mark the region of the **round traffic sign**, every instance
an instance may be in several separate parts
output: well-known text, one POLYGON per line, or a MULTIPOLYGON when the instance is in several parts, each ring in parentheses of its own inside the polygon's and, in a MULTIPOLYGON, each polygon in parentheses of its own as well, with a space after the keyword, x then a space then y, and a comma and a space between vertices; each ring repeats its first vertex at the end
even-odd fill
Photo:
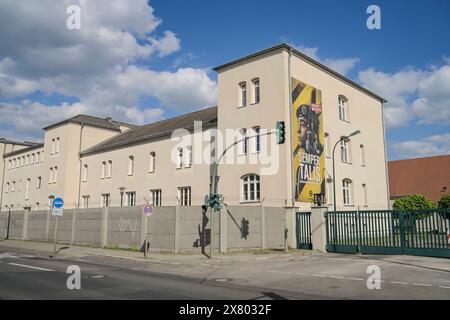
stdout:
POLYGON ((61 198, 57 198, 55 199, 54 199, 53 203, 54 207, 59 208, 63 207, 64 203, 63 199, 61 198))
POLYGON ((152 215, 153 211, 153 206, 148 204, 147 203, 144 207, 144 212, 149 218, 152 215))

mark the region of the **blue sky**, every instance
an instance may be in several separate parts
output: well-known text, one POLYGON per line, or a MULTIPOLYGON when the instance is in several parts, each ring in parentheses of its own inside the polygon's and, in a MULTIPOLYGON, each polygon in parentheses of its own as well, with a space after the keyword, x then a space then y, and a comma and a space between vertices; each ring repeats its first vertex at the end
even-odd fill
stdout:
POLYGON ((412 1, 366 1, 356 0, 334 1, 206 1, 169 1, 165 0, 122 2, 121 5, 130 6, 127 16, 116 0, 110 3, 99 1, 85 8, 90 17, 82 21, 85 27, 76 35, 60 28, 66 17, 55 10, 53 20, 48 18, 49 12, 37 7, 33 19, 24 24, 27 12, 10 0, 6 0, 0 9, 0 21, 7 20, 0 24, 0 87, 3 92, 0 103, 0 136, 40 139, 40 128, 60 117, 85 112, 103 115, 108 112, 123 120, 144 123, 186 112, 213 104, 216 90, 215 75, 210 68, 282 42, 291 44, 322 62, 338 69, 352 79, 387 98, 387 133, 390 159, 446 154, 450 154, 450 0, 412 1), (381 9, 381 30, 367 30, 366 25, 366 7, 376 3, 381 9), (15 28, 7 17, 23 15, 22 24, 15 28), (11 119, 13 112, 34 115, 33 119, 11 119), (23 30, 33 30, 34 41, 19 33, 23 30), (101 41, 91 35, 101 31, 101 41), (51 56, 48 61, 39 62, 42 56, 51 56), (179 92, 175 97, 172 90, 179 92))

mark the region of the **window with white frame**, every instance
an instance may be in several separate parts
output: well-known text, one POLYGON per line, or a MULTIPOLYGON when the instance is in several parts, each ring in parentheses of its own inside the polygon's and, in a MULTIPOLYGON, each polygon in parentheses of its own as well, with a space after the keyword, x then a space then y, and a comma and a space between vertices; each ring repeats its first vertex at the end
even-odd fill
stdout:
POLYGON ((128 161, 128 175, 130 176, 134 174, 134 156, 132 155, 130 155, 128 161))
POLYGON ((240 155, 244 155, 247 154, 248 147, 247 130, 244 128, 243 128, 239 130, 239 140, 243 140, 239 143, 239 153, 240 155))
POLYGON ((36 188, 39 189, 41 188, 42 180, 43 179, 39 176, 37 179, 37 184, 36 188))
POLYGON ((261 127, 253 127, 252 129, 254 138, 253 136, 252 140, 253 142, 253 146, 252 148, 254 153, 259 153, 260 151, 261 145, 260 128, 261 127))
POLYGON ((180 205, 183 206, 190 206, 191 204, 191 187, 180 187, 179 189, 178 187, 179 193, 180 205))
POLYGON ((324 152, 326 157, 330 157, 330 137, 328 133, 324 133, 324 152))
POLYGON ((111 178, 112 176, 112 160, 109 160, 107 164, 107 178, 111 178))
POLYGON ((135 206, 136 204, 136 192, 132 191, 134 192, 126 192, 127 200, 127 206, 135 206))
POLYGON ((88 195, 83 195, 82 197, 83 205, 82 203, 82 208, 86 209, 89 208, 89 202, 90 196, 88 195))
POLYGON ((54 167, 53 178, 53 183, 56 183, 57 182, 58 172, 58 167, 56 166, 54 167))
POLYGON ((344 139, 340 141, 341 157, 341 161, 344 163, 350 163, 350 156, 349 152, 350 146, 350 140, 348 139, 344 139))
POLYGON ((101 204, 102 207, 109 207, 110 205, 110 194, 108 193, 106 194, 102 194, 102 198, 100 199, 102 199, 101 204))
POLYGON ((363 206, 368 206, 368 200, 367 196, 368 198, 367 190, 367 186, 364 182, 364 184, 362 184, 363 200, 363 206))
POLYGON ((152 189, 154 190, 150 190, 151 198, 151 204, 154 206, 161 206, 162 200, 162 190, 160 189, 152 189))
POLYGON ((7 182, 6 185, 6 191, 4 192, 8 193, 9 192, 10 186, 9 182, 7 182))
POLYGON ((192 163, 192 146, 190 145, 186 147, 185 165, 186 169, 187 168, 191 167, 192 163))
POLYGON ((15 157, 12 161, 12 167, 10 168, 14 169, 15 167, 15 157))
POLYGON ((104 160, 101 165, 101 179, 104 179, 106 174, 106 163, 104 160))
POLYGON ((25 164, 27 167, 30 163, 30 156, 28 155, 26 155, 26 159, 25 164))
POLYGON ((59 153, 60 149, 60 139, 58 136, 56 139, 56 143, 55 152, 58 153, 59 153))
POLYGON ((183 147, 182 149, 181 147, 177 149, 178 153, 177 154, 177 167, 175 168, 179 169, 182 168, 183 162, 183 147))
POLYGON ((18 191, 20 191, 22 190, 22 180, 21 179, 19 180, 18 191))
POLYGON ((258 175, 254 174, 249 174, 241 178, 241 200, 244 202, 260 201, 260 178, 258 175))
POLYGON ((18 158, 18 162, 16 166, 17 167, 22 167, 24 166, 25 158, 23 155, 22 157, 18 158))
POLYGON ((365 154, 365 148, 363 144, 361 144, 360 147, 360 154, 361 162, 361 166, 365 166, 366 165, 365 154))
POLYGON ((44 160, 44 151, 42 151, 40 157, 40 162, 43 162, 44 160))
POLYGON ((15 181, 13 181, 11 187, 11 192, 15 192, 15 181))
POLYGON ((240 93, 240 107, 245 107, 247 104, 247 86, 245 82, 241 82, 239 85, 240 93))
POLYGON ((253 91, 253 104, 258 104, 260 101, 260 79, 258 78, 253 80, 252 79, 253 91))
POLYGON ((84 164, 83 167, 83 172, 82 181, 85 182, 87 181, 88 173, 88 164, 84 164))
POLYGON ((51 144, 51 154, 54 154, 55 152, 55 140, 53 137, 51 144))
POLYGON ((35 210, 38 211, 39 209, 39 202, 36 202, 35 205, 35 210))
POLYGON ((30 165, 33 165, 34 164, 34 160, 35 154, 33 154, 35 153, 31 154, 30 159, 30 165))
POLYGON ((7 166, 8 170, 11 169, 11 160, 9 160, 8 163, 8 168, 7 166))
POLYGON ((344 121, 348 121, 348 114, 347 105, 348 101, 347 98, 341 95, 338 98, 339 117, 339 119, 344 121))
POLYGON ((49 184, 52 183, 53 179, 53 167, 50 167, 49 172, 49 178, 48 182, 49 184))
POLYGON ((40 153, 41 152, 37 152, 35 155, 35 162, 34 160, 35 164, 37 164, 39 163, 40 153))
POLYGON ((346 205, 352 205, 352 182, 351 180, 347 178, 342 181, 343 199, 343 204, 346 205))
POLYGON ((155 172, 156 166, 156 153, 154 152, 150 152, 149 165, 149 172, 155 172))
POLYGON ((29 191, 30 183, 30 179, 28 178, 26 182, 25 195, 25 199, 28 200, 29 198, 29 191))

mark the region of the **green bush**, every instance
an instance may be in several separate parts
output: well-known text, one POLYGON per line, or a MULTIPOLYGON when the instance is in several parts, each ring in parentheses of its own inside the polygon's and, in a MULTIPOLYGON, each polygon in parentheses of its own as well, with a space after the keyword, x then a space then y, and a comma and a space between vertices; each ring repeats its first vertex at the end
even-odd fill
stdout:
POLYGON ((430 199, 426 198, 425 196, 421 195, 414 194, 414 195, 409 196, 398 199, 394 202, 393 207, 396 210, 420 210, 435 209, 436 207, 435 203, 430 199))
POLYGON ((450 194, 446 194, 442 196, 442 197, 438 202, 438 208, 450 208, 450 194))

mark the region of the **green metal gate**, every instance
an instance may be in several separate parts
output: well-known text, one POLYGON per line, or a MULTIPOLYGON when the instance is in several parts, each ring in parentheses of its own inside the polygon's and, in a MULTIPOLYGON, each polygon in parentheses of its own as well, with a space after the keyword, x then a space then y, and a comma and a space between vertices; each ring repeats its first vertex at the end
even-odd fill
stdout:
POLYGON ((450 257, 449 230, 450 232, 450 209, 435 209, 431 210, 399 211, 386 210, 382 211, 342 211, 326 213, 327 241, 327 250, 331 252, 377 254, 404 254, 443 257, 450 257))
POLYGON ((310 250, 312 249, 311 232, 311 212, 296 212, 296 226, 297 248, 300 249, 305 249, 310 250))

